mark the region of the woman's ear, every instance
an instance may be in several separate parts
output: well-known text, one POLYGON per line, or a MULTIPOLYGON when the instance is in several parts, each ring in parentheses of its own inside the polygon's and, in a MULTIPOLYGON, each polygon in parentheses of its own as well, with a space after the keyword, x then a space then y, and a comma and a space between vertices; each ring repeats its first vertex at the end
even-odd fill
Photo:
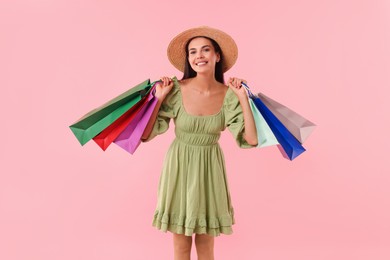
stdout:
POLYGON ((221 54, 217 53, 217 62, 221 61, 220 60, 220 55, 221 54))

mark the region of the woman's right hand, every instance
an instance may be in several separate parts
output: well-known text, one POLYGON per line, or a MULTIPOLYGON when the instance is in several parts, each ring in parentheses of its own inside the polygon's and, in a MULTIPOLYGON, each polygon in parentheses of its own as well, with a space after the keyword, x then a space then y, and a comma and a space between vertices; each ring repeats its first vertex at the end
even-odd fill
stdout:
POLYGON ((155 97, 160 100, 162 100, 166 97, 173 87, 174 84, 172 79, 168 77, 164 76, 159 79, 163 82, 157 82, 156 84, 156 88, 155 97))

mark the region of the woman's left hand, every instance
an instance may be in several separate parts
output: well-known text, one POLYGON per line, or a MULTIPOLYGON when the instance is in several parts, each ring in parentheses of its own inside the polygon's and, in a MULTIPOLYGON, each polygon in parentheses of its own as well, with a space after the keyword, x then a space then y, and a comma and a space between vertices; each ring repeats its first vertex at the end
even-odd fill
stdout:
POLYGON ((233 77, 230 77, 228 82, 228 86, 232 89, 239 98, 241 97, 242 98, 247 96, 246 90, 244 87, 243 88, 241 83, 244 82, 246 85, 247 83, 247 81, 245 80, 233 77))

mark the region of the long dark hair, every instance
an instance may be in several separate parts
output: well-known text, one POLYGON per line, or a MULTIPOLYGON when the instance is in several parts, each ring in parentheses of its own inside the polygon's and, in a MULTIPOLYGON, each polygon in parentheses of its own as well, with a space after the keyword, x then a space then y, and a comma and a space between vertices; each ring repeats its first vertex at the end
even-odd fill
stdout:
POLYGON ((194 71, 189 63, 188 59, 189 53, 188 48, 189 44, 193 39, 202 37, 203 38, 210 40, 215 50, 215 52, 220 54, 220 58, 219 62, 216 63, 215 70, 215 79, 219 82, 225 85, 224 80, 224 74, 222 65, 224 61, 222 51, 220 47, 216 41, 208 37, 204 36, 196 36, 188 40, 185 47, 186 54, 185 63, 184 73, 182 78, 181 80, 195 77, 198 73, 194 71))

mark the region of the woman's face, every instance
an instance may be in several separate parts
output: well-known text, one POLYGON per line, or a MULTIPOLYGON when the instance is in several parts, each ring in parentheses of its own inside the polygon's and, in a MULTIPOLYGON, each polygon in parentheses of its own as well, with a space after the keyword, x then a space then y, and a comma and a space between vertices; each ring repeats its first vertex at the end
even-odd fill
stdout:
POLYGON ((210 40, 202 37, 193 39, 188 46, 188 59, 189 63, 194 71, 198 73, 201 72, 211 71, 214 72, 215 70, 215 65, 220 59, 219 53, 216 53, 214 48, 210 40))

